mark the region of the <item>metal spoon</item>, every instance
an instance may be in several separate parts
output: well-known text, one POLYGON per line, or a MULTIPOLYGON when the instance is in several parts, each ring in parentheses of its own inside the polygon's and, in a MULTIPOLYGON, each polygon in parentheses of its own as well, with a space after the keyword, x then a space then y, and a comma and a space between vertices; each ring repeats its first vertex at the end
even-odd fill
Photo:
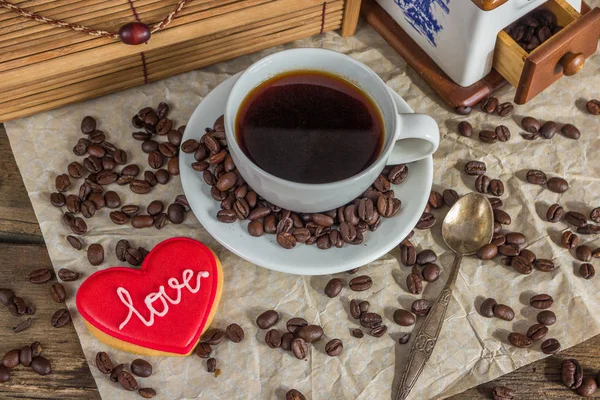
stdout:
POLYGON ((473 254, 484 245, 490 243, 493 237, 494 223, 493 211, 491 205, 485 196, 475 193, 471 193, 460 198, 449 211, 442 225, 442 232, 443 238, 448 247, 456 254, 449 278, 437 301, 431 309, 419 330, 411 348, 408 361, 397 393, 396 400, 403 400, 407 398, 424 368, 433 351, 437 341, 453 291, 463 256, 473 254))

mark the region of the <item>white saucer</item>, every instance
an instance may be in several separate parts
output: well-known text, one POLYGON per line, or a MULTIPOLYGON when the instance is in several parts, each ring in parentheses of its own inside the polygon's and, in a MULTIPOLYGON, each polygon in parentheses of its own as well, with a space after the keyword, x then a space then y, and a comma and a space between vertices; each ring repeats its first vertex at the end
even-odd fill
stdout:
MULTIPOLYGON (((379 228, 374 232, 366 231, 364 243, 356 246, 346 245, 340 249, 319 250, 316 245, 310 246, 299 243, 293 250, 286 250, 278 245, 274 235, 267 235, 257 238, 249 235, 246 228, 247 221, 226 224, 218 221, 216 215, 221 205, 210 196, 210 188, 203 180, 202 173, 194 171, 190 165, 195 161, 192 154, 180 153, 180 175, 184 191, 192 210, 205 229, 225 247, 237 255, 256 265, 282 272, 306 275, 319 275, 343 272, 369 263, 383 256, 401 242, 415 226, 425 207, 432 186, 433 170, 433 160, 431 156, 423 160, 408 164, 409 170, 408 178, 400 185, 393 187, 395 194, 402 202, 402 210, 392 218, 383 220, 379 228)), ((187 125, 183 141, 192 138, 199 140, 205 132, 205 127, 211 127, 216 119, 223 114, 228 96, 239 74, 223 82, 210 93, 195 110, 187 125)), ((412 113, 413 111, 401 97, 390 89, 395 99, 399 113, 412 113)))

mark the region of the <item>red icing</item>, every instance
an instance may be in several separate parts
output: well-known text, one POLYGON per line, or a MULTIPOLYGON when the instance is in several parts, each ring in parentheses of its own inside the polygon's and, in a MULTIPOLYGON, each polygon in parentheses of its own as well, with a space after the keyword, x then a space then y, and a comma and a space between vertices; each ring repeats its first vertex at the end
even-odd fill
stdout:
POLYGON ((199 242, 188 238, 173 238, 160 243, 146 257, 140 270, 123 267, 116 267, 96 272, 84 281, 77 293, 76 302, 78 310, 87 322, 103 332, 120 340, 154 350, 178 354, 186 354, 192 351, 201 334, 215 303, 219 282, 219 270, 215 256, 206 246, 199 242), (164 310, 164 303, 169 307, 165 316, 154 315, 153 325, 148 327, 133 313, 122 329, 118 328, 127 318, 130 311, 119 296, 117 291, 119 287, 126 289, 130 296, 133 306, 146 321, 150 320, 151 313, 144 301, 149 294, 159 292, 162 285, 167 297, 173 300, 181 296, 178 305, 158 299, 151 304, 159 314, 164 310), (203 271, 209 272, 209 276, 200 278, 200 289, 194 294, 187 286, 176 290, 177 284, 172 278, 184 284, 184 270, 193 270, 193 277, 189 282, 189 287, 195 289, 197 274, 203 271), (168 285, 170 278, 173 286, 168 285))

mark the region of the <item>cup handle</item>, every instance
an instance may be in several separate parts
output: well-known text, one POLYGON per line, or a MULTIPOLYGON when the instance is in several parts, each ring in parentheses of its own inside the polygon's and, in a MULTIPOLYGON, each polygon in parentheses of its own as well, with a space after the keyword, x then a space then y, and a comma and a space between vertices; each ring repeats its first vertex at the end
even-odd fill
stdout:
POLYGON ((397 114, 397 125, 398 127, 395 140, 392 151, 387 161, 387 165, 394 165, 408 163, 426 158, 434 153, 438 149, 440 139, 439 128, 435 120, 429 116, 422 114, 407 113, 405 114, 397 114))

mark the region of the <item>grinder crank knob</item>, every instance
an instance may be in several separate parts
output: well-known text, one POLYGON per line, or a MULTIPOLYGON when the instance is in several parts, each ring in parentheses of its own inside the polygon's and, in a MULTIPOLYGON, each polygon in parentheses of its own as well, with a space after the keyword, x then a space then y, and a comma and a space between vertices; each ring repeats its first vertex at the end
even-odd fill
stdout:
POLYGON ((577 74, 583 67, 585 63, 586 57, 581 53, 575 53, 569 52, 563 56, 559 62, 562 66, 564 76, 571 76, 577 74))

